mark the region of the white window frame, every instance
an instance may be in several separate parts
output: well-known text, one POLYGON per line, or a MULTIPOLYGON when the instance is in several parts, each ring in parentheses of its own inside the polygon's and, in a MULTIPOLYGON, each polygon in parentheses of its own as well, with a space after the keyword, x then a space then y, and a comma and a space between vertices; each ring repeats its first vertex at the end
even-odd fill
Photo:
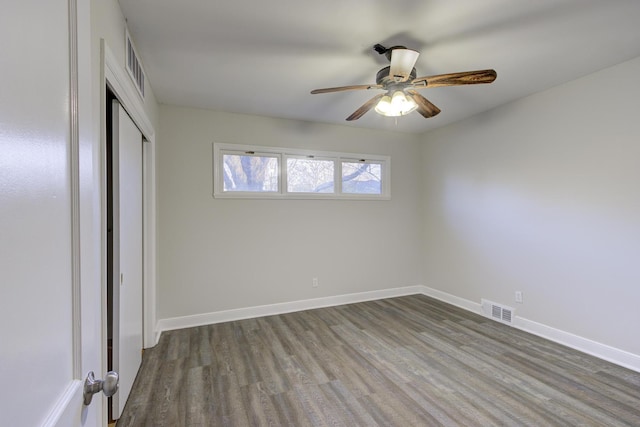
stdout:
POLYGON ((213 143, 213 198, 250 199, 291 199, 368 200, 391 200, 391 156, 367 154, 323 151, 247 145, 220 143, 213 143), (244 153, 250 153, 254 155, 262 155, 278 158, 278 192, 269 192, 224 191, 223 167, 223 154, 230 154, 242 155, 244 153), (287 192, 287 185, 286 160, 291 157, 296 158, 303 157, 334 161, 334 193, 317 193, 287 192), (342 193, 342 161, 347 162, 365 162, 381 164, 381 177, 382 181, 380 194, 370 194, 342 193))
MULTIPOLYGON (((219 178, 217 181, 220 187, 220 192, 226 195, 232 193, 240 193, 245 195, 250 198, 262 198, 266 195, 273 195, 281 193, 283 184, 281 163, 282 161, 282 156, 276 153, 266 151, 257 146, 252 148, 259 148, 256 150, 250 148, 239 150, 220 149, 218 152, 219 162, 214 162, 214 172, 216 164, 218 165, 218 171, 216 171, 215 176, 219 178), (263 157, 276 158, 278 165, 278 171, 277 175, 278 183, 277 187, 275 191, 224 191, 224 177, 223 179, 224 170, 223 159, 226 154, 231 155, 247 155, 259 157, 263 157)), ((217 197, 216 192, 213 197, 217 197)))
MULTIPOLYGON (((340 167, 339 174, 338 178, 340 186, 340 192, 342 193, 343 176, 342 175, 342 163, 349 163, 372 164, 381 164, 381 174, 382 184, 384 185, 385 180, 384 177, 384 170, 387 166, 380 161, 372 158, 351 158, 343 157, 339 160, 340 162, 340 167)), ((361 194, 363 193, 343 193, 349 195, 354 195, 361 194)), ((381 191, 384 192, 384 188, 381 188, 381 191)))
POLYGON ((335 195, 340 193, 338 188, 337 175, 336 159, 333 157, 322 155, 308 155, 294 154, 289 151, 282 155, 283 168, 282 169, 282 190, 283 194, 293 196, 314 194, 312 195, 335 195), (289 173, 288 168, 288 159, 295 159, 327 161, 332 161, 334 164, 333 176, 334 190, 332 193, 290 192, 289 193, 288 178, 289 173))

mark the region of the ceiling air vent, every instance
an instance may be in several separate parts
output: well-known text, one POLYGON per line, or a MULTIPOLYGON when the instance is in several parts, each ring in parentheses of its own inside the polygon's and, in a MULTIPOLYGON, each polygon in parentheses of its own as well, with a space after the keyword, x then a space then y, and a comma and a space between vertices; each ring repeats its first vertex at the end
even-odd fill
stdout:
POLYGON ((132 79, 140 95, 144 100, 145 75, 128 31, 126 31, 126 67, 130 76, 132 79))
POLYGON ((510 307, 499 304, 483 299, 481 299, 483 312, 485 316, 503 323, 512 324, 513 320, 514 309, 510 307))

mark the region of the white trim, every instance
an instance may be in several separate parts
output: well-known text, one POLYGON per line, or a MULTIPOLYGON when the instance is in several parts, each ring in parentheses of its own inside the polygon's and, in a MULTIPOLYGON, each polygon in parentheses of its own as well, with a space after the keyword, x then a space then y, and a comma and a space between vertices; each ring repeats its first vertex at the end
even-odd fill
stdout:
MULTIPOLYGON (((172 330, 280 314, 313 309, 409 295, 420 294, 442 301, 484 317, 481 304, 435 289, 420 285, 319 298, 215 312, 161 319, 156 324, 156 344, 162 332, 172 330)), ((510 326, 566 346, 598 358, 635 371, 640 373, 640 356, 526 319, 516 316, 510 326)))
POLYGON ((635 371, 640 372, 640 355, 636 355, 583 337, 523 318, 516 316, 514 319, 515 327, 521 330, 564 345, 582 352, 635 371))
POLYGON ((73 414, 77 411, 78 403, 83 400, 83 381, 79 380, 72 380, 67 386, 53 407, 51 411, 44 420, 41 425, 41 427, 72 427, 81 424, 79 423, 74 423, 81 414, 73 414))
POLYGON ((145 348, 153 347, 157 341, 154 332, 156 320, 156 261, 157 257, 156 246, 156 144, 146 139, 143 145, 143 209, 144 215, 143 230, 143 254, 144 258, 143 275, 143 306, 144 315, 143 322, 143 339, 145 348))
POLYGON ((69 158, 70 180, 71 216, 71 284, 72 306, 72 372, 74 378, 80 378, 82 365, 82 335, 81 326, 82 322, 81 309, 81 265, 80 184, 80 167, 79 106, 78 49, 77 0, 68 0, 69 40, 69 158))
MULTIPOLYGON (((101 42, 102 66, 104 79, 101 83, 101 118, 102 126, 101 133, 103 141, 101 148, 102 155, 104 158, 106 131, 104 122, 105 114, 105 85, 109 85, 144 136, 147 142, 143 145, 144 189, 143 207, 144 211, 144 230, 143 245, 144 249, 143 284, 144 306, 143 333, 144 347, 148 348, 156 344, 154 328, 156 321, 156 167, 155 162, 156 156, 155 131, 147 115, 143 104, 133 83, 126 72, 108 46, 103 38, 101 42)), ((105 200, 106 194, 106 183, 103 178, 102 186, 103 220, 106 224, 105 200)), ((103 264, 103 280, 106 284, 106 266, 103 264)), ((105 159, 102 163, 104 177, 105 159)), ((103 235, 103 245, 105 241, 107 235, 103 235)))
POLYGON ((409 286, 397 288, 319 298, 236 309, 163 319, 159 320, 157 326, 158 336, 165 331, 225 322, 281 314, 300 311, 368 301, 422 293, 422 286, 409 286))
POLYGON ((479 315, 483 315, 482 308, 481 304, 470 301, 436 289, 430 288, 423 285, 421 292, 422 294, 447 303, 479 315))
MULTIPOLYGON (((597 342, 574 334, 551 327, 519 316, 515 316, 513 322, 510 326, 532 334, 566 346, 598 358, 635 371, 640 373, 640 355, 638 355, 597 342)), ((423 294, 464 309, 473 312, 482 316, 483 314, 481 305, 477 303, 434 289, 422 285, 422 292, 423 294)), ((488 317, 488 319, 495 320, 488 317)))
POLYGON ((382 155, 356 153, 329 151, 323 151, 304 149, 254 145, 225 143, 213 143, 215 148, 220 150, 239 151, 255 151, 256 153, 281 154, 296 156, 309 156, 333 158, 338 158, 348 160, 357 160, 364 157, 368 160, 386 161, 390 160, 390 156, 382 155))
MULTIPOLYGON (((106 46, 104 40, 101 40, 101 53, 99 89, 100 116, 99 120, 100 124, 100 141, 98 154, 100 171, 99 176, 100 185, 99 198, 100 226, 99 230, 100 260, 100 272, 101 316, 101 324, 102 359, 101 372, 107 372, 108 368, 107 323, 107 254, 106 250, 107 240, 107 218, 106 213, 107 205, 106 176, 107 178, 106 143, 106 88, 107 82, 106 75, 107 61, 105 55, 106 46)), ((108 399, 101 399, 102 411, 102 426, 107 426, 108 403, 108 399)))

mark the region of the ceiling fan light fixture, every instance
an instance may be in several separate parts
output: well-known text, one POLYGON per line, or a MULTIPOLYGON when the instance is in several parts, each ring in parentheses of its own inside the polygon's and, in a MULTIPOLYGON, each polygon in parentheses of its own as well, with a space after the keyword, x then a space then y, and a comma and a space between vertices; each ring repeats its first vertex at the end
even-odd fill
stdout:
POLYGON ((392 105, 391 103, 392 99, 391 97, 387 92, 380 100, 376 106, 375 109, 376 112, 384 116, 389 116, 391 111, 392 105))
POLYGON ((401 90, 397 90, 390 95, 390 92, 384 95, 376 105, 375 110, 377 113, 387 117, 396 117, 406 115, 416 110, 418 106, 413 99, 409 97, 401 90))

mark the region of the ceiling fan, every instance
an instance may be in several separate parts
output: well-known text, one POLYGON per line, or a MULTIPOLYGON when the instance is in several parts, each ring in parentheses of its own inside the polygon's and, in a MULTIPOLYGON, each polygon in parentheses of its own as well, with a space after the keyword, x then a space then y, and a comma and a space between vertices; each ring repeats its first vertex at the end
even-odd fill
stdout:
POLYGON ((416 77, 416 70, 414 66, 419 55, 417 51, 401 46, 395 46, 388 48, 376 43, 374 50, 380 54, 385 54, 391 65, 380 69, 376 76, 376 84, 343 86, 311 90, 311 94, 315 94, 356 90, 365 90, 378 89, 386 92, 377 95, 365 103, 345 120, 350 121, 357 120, 375 106, 375 112, 385 116, 396 117, 408 114, 416 110, 425 118, 429 118, 438 114, 441 110, 416 91, 421 89, 448 86, 490 83, 496 79, 497 73, 493 69, 462 72, 421 77, 416 77))

